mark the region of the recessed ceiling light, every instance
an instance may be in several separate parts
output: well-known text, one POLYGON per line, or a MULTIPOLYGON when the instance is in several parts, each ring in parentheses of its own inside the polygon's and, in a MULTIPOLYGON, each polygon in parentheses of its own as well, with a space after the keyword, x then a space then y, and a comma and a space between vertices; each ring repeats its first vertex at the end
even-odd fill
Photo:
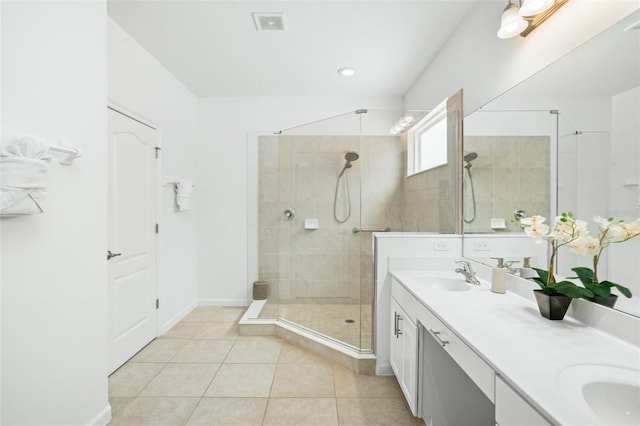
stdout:
POLYGON ((339 69, 338 69, 337 73, 342 76, 343 76, 347 77, 352 76, 355 74, 355 70, 351 68, 347 67, 343 67, 339 69))

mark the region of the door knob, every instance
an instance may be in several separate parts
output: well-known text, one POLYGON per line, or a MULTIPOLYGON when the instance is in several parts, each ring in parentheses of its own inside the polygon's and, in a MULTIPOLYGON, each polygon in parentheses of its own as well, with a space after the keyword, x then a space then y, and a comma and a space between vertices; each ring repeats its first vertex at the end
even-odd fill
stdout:
POLYGON ((107 256, 107 260, 109 260, 114 257, 121 256, 121 253, 114 253, 109 250, 108 249, 107 256))

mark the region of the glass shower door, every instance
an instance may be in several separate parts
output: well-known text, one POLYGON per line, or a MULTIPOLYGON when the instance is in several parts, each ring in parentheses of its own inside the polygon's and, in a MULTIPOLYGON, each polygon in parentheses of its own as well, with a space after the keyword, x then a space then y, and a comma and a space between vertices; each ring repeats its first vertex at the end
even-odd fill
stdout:
POLYGON ((259 144, 259 227, 259 260, 258 277, 270 282, 271 294, 260 316, 275 318, 362 352, 371 352, 373 348, 372 334, 375 294, 372 232, 387 230, 402 231, 402 208, 404 201, 405 152, 400 136, 389 134, 389 128, 404 113, 396 111, 370 111, 360 110, 280 132, 276 135, 261 137, 259 144))

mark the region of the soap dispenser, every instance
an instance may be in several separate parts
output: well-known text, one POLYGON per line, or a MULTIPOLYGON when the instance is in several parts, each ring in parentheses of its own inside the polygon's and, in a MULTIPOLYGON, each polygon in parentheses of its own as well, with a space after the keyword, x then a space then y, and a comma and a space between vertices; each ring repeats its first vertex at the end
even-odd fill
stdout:
POLYGON ((497 261, 497 265, 492 270, 491 291, 497 293, 506 293, 507 275, 507 270, 504 266, 504 259, 499 257, 491 257, 497 261))

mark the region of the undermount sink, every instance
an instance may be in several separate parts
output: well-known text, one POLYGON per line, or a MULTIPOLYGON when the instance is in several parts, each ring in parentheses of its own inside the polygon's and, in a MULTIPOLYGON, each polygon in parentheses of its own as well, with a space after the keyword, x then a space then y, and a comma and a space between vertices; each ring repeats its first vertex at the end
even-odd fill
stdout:
POLYGON ((577 365, 566 368, 560 375, 560 385, 565 395, 575 403, 589 409, 598 419, 601 424, 615 424, 621 426, 640 424, 640 370, 602 365, 577 365))
POLYGON ((470 285, 466 283, 462 277, 446 277, 434 275, 418 276, 416 280, 419 284, 427 287, 427 288, 444 291, 467 291, 471 289, 470 285))

